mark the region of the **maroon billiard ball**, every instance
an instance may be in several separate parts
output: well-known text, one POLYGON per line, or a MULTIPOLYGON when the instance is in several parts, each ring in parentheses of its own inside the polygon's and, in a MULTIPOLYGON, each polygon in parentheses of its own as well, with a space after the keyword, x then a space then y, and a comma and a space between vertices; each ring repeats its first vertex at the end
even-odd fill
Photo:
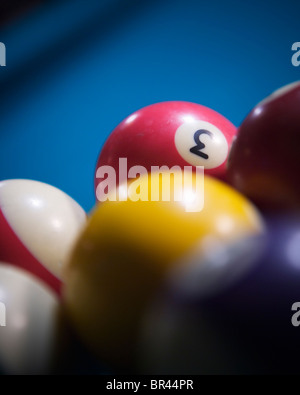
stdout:
POLYGON ((223 178, 226 170, 226 162, 233 138, 236 133, 236 127, 223 116, 211 109, 195 103, 175 101, 154 104, 141 109, 130 115, 115 128, 104 145, 98 160, 95 178, 96 194, 98 198, 97 188, 106 177, 107 165, 116 170, 116 184, 121 183, 131 177, 130 169, 134 169, 134 166, 143 166, 148 172, 153 171, 152 167, 159 167, 166 166, 170 168, 178 165, 181 169, 185 166, 203 166, 205 173, 216 177, 223 178))
POLYGON ((253 109, 240 126, 228 160, 228 180, 237 189, 251 199, 260 207, 265 210, 276 210, 287 211, 300 209, 300 184, 299 180, 300 164, 300 82, 296 82, 280 89, 261 102, 253 109))

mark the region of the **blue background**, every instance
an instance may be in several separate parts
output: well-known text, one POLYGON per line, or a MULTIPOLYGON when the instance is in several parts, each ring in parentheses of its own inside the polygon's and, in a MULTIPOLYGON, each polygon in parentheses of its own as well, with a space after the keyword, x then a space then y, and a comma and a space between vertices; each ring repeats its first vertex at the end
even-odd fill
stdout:
POLYGON ((300 78, 300 67, 293 67, 291 62, 293 42, 300 41, 299 1, 216 1, 174 0, 130 1, 63 0, 44 3, 8 25, 0 31, 0 40, 7 46, 7 67, 0 67, 0 179, 15 178, 28 178, 43 181, 59 187, 76 199, 88 211, 94 204, 93 180, 96 161, 102 145, 113 128, 125 117, 139 108, 152 103, 167 100, 184 100, 196 102, 214 108, 238 126, 255 104, 275 89, 300 78))

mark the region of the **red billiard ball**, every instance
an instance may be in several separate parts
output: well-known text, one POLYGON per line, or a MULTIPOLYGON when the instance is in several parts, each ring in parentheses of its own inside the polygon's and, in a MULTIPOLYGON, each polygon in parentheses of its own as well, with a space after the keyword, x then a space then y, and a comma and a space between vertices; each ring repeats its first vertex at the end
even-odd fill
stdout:
POLYGON ((154 104, 141 109, 130 115, 115 128, 104 145, 98 160, 95 178, 96 196, 98 186, 105 178, 105 166, 110 166, 116 170, 116 185, 127 179, 129 170, 134 166, 143 166, 147 171, 151 171, 151 166, 166 166, 170 168, 174 166, 204 166, 205 173, 217 177, 224 178, 226 161, 232 140, 236 133, 236 128, 229 120, 213 110, 198 104, 188 102, 174 101, 154 104), (127 160, 126 166, 118 160, 123 158, 127 160))
POLYGON ((251 199, 264 210, 279 210, 283 211, 300 209, 300 185, 299 181, 300 165, 299 147, 300 143, 300 82, 296 82, 280 89, 258 104, 250 113, 241 125, 231 151, 228 163, 228 179, 233 186, 251 199))
POLYGON ((41 279, 59 293, 61 286, 61 272, 67 256, 76 238, 86 221, 86 215, 83 209, 70 197, 58 189, 49 185, 40 182, 28 180, 8 180, 0 182, 0 260, 13 264, 27 270, 41 279))

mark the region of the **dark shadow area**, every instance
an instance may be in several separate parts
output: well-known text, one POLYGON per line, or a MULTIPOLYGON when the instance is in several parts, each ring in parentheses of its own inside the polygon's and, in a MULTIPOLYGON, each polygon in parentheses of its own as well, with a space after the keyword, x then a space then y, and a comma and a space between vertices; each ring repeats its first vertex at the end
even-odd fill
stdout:
POLYGON ((33 7, 45 1, 41 0, 1 0, 0 5, 0 27, 2 27, 7 24, 11 22, 14 19, 23 13, 28 11, 29 10, 33 7))
MULTIPOLYGON (((90 47, 96 44, 100 50, 101 43, 105 42, 110 33, 116 30, 122 30, 143 11, 148 7, 153 7, 159 0, 154 0, 151 2, 142 2, 138 0, 118 0, 111 3, 105 8, 99 6, 99 12, 94 13, 79 26, 74 26, 68 34, 52 42, 44 47, 42 51, 27 59, 8 75, 0 84, 0 91, 6 93, 0 99, 2 110, 9 111, 12 109, 18 99, 18 91, 27 86, 32 87, 32 81, 39 77, 47 78, 47 74, 54 68, 56 73, 58 68, 62 67, 72 59, 69 58, 76 57, 77 53, 90 47)), ((55 30, 55 19, 52 26, 55 30)), ((24 46, 24 43, 19 44, 24 46)))

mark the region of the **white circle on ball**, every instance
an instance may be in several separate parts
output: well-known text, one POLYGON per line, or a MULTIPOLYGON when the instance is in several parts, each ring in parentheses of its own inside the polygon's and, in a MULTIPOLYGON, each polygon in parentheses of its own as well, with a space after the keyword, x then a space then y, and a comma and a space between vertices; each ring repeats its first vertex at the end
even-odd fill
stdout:
POLYGON ((223 164, 227 158, 229 149, 227 141, 223 133, 214 125, 205 121, 191 121, 185 123, 178 127, 175 134, 175 145, 180 155, 185 161, 194 166, 204 166, 205 169, 213 169, 223 164))

